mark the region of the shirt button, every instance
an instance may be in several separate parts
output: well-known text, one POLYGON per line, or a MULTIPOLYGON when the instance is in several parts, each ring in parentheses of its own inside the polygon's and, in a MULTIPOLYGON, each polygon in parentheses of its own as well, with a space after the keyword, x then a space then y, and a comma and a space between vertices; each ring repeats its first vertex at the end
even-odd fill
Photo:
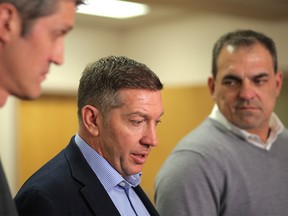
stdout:
POLYGON ((125 187, 126 186, 125 182, 120 182, 120 186, 123 187, 125 187))

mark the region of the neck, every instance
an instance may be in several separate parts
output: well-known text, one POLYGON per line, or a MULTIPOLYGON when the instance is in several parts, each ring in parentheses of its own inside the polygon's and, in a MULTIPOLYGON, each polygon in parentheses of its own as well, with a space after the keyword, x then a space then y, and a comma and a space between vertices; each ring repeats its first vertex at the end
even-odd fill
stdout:
POLYGON ((264 130, 262 128, 262 130, 260 129, 257 131, 254 130, 252 131, 247 130, 248 132, 259 136, 259 137, 263 143, 267 143, 266 142, 269 137, 271 128, 270 130, 269 126, 268 128, 264 130))

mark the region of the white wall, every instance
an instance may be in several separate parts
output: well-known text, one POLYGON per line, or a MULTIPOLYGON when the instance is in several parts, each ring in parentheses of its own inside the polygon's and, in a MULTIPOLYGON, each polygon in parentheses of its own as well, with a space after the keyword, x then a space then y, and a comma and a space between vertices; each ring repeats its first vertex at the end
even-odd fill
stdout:
POLYGON ((0 155, 3 167, 5 172, 12 191, 14 194, 16 184, 17 172, 16 174, 17 159, 16 155, 17 153, 16 148, 17 138, 15 133, 16 123, 16 116, 17 114, 15 109, 16 109, 17 100, 11 97, 8 99, 4 108, 1 108, 0 115, 0 155))
POLYGON ((256 20, 249 20, 212 14, 197 15, 188 17, 169 23, 160 25, 155 25, 140 29, 135 29, 128 32, 124 38, 127 54, 144 62, 153 69, 167 85, 181 85, 205 83, 211 71, 212 49, 214 42, 224 33, 238 29, 249 28, 265 33, 274 39, 278 48, 279 60, 282 67, 287 67, 288 63, 288 45, 287 41, 288 35, 288 22, 278 23, 261 22, 256 20))
MULTIPOLYGON (((166 86, 171 85, 187 85, 205 83, 207 78, 210 74, 211 62, 211 54, 213 43, 223 34, 229 31, 241 28, 250 28, 265 33, 273 38, 278 46, 278 50, 280 65, 287 68, 288 46, 287 40, 288 36, 288 21, 284 22, 266 22, 213 14, 192 14, 189 16, 180 18, 171 22, 139 26, 128 31, 115 31, 93 26, 86 26, 81 23, 76 23, 75 29, 69 35, 66 40, 65 61, 65 65, 60 67, 52 67, 48 78, 43 85, 45 92, 58 92, 75 93, 77 89, 78 84, 82 71, 87 63, 104 56, 111 55, 125 55, 146 64, 157 73, 166 86)), ((1 155, 13 194, 15 194, 16 158, 16 144, 17 138, 15 132, 17 127, 15 120, 17 103, 12 100, 7 105, 0 113, 0 145, 1 155)))
POLYGON ((81 23, 76 23, 75 29, 67 36, 65 43, 65 61, 64 65, 60 66, 52 66, 51 71, 47 79, 43 84, 44 91, 48 92, 63 91, 68 92, 77 90, 78 84, 83 70, 87 64, 101 57, 113 54, 117 55, 119 52, 119 45, 121 42, 117 33, 117 32, 110 30, 104 29, 93 28, 93 26, 86 26, 81 23))

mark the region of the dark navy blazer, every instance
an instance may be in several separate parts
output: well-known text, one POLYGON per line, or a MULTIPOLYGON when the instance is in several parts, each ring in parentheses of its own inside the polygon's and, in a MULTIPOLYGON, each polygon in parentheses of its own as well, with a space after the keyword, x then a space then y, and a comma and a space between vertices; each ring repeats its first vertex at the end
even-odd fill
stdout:
MULTIPOLYGON (((116 216, 120 214, 99 180, 86 161, 72 137, 70 142, 67 147, 31 176, 21 188, 15 197, 16 205, 20 215, 95 215, 116 216)), ((139 185, 134 189, 151 215, 159 215, 153 205, 139 185)))

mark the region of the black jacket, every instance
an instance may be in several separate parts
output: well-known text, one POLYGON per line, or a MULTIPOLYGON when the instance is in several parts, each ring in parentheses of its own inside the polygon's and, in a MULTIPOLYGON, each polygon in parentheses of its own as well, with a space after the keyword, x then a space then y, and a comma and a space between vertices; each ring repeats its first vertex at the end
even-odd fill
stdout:
MULTIPOLYGON (((73 136, 68 146, 30 177, 19 191, 15 198, 16 204, 20 215, 104 215, 111 215, 115 216, 120 214, 99 180, 85 159, 74 141, 74 137, 73 136)), ((159 215, 151 202, 143 191, 139 185, 134 189, 151 215, 159 215)))

